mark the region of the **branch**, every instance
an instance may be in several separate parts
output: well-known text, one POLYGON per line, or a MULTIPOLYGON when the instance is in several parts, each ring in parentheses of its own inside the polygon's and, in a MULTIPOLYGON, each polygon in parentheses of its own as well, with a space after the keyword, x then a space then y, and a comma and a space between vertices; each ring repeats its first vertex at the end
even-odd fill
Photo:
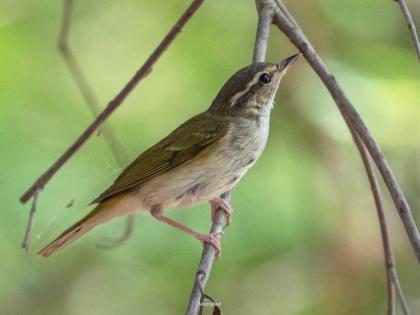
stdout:
MULTIPOLYGON (((200 310, 200 305, 205 295, 203 291, 204 289, 210 274, 215 255, 215 249, 209 244, 205 244, 204 247, 199 265, 195 276, 193 288, 190 297, 188 306, 185 315, 196 315, 200 310)), ((273 11, 271 8, 264 5, 259 6, 258 0, 257 3, 257 9, 259 18, 257 28, 253 56, 253 63, 263 62, 265 59, 268 43, 270 29, 273 19, 273 11)), ((215 219, 210 232, 222 232, 225 225, 225 215, 223 210, 217 210, 215 219)), ((232 191, 230 191, 221 196, 230 203, 232 191)))
MULTIPOLYGON (((188 306, 185 315, 194 315, 198 314, 202 300, 204 296, 203 291, 204 289, 210 274, 215 257, 216 251, 214 247, 210 243, 205 243, 200 261, 198 267, 196 274, 192 291, 190 297, 188 306)), ((225 212, 221 209, 216 210, 215 218, 212 225, 210 232, 222 232, 226 224, 225 212)), ((220 196, 230 204, 233 190, 232 190, 220 196)), ((220 236, 218 236, 218 237, 220 241, 220 236)))
MULTIPOLYGON (((76 84, 85 100, 88 107, 94 117, 98 116, 101 112, 101 108, 93 91, 74 54, 69 45, 69 34, 73 9, 74 0, 64 0, 63 18, 59 40, 59 51, 63 58, 76 84)), ((124 166, 129 161, 129 157, 124 148, 110 127, 105 124, 100 127, 105 139, 108 143, 112 152, 120 166, 124 166)))
POLYGON ((147 75, 151 72, 153 66, 159 58, 166 50, 181 31, 182 29, 198 9, 205 0, 194 0, 192 3, 183 14, 144 63, 114 99, 110 101, 104 110, 100 114, 63 154, 42 174, 20 198, 21 203, 25 203, 47 184, 54 175, 78 150, 82 146, 122 103, 138 83, 147 75))
POLYGON ((420 61, 420 43, 419 39, 414 22, 411 15, 408 7, 405 0, 393 0, 397 2, 398 2, 405 19, 412 38, 413 44, 414 42, 415 49, 419 63, 420 61))
POLYGON ((323 82, 328 90, 345 120, 347 120, 351 127, 361 139, 372 157, 382 176, 400 216, 413 249, 418 261, 420 262, 420 236, 407 201, 381 149, 372 136, 367 127, 345 93, 339 85, 334 76, 326 66, 293 18, 286 16, 288 13, 281 0, 256 0, 274 8, 274 22, 296 47, 302 52, 306 59, 323 82), (274 7, 275 2, 278 6, 274 7))
POLYGON ((21 244, 21 248, 23 248, 27 253, 29 249, 30 236, 34 218, 36 212, 37 200, 39 193, 39 191, 35 191, 35 193, 33 197, 31 208, 29 213, 28 222, 26 227, 24 236, 23 240, 21 244))
POLYGON ((355 132, 354 130, 350 129, 354 141, 360 154, 368 177, 377 211, 383 247, 386 274, 387 278, 387 299, 388 303, 387 308, 387 315, 394 315, 395 313, 394 298, 396 290, 404 315, 410 315, 410 311, 407 304, 405 297, 399 282, 399 278, 396 270, 396 266, 392 251, 387 225, 382 202, 381 193, 377 179, 375 175, 365 147, 360 138, 355 132))
MULTIPOLYGON (((398 190, 393 192, 399 195, 399 199, 406 201, 401 191, 398 191, 399 187, 382 153, 354 108, 339 86, 332 74, 328 70, 307 39, 292 16, 284 5, 281 0, 275 0, 277 6, 274 17, 275 22, 291 41, 300 49, 329 90, 333 98, 338 106, 349 129, 360 154, 369 180, 377 211, 380 227, 383 246, 387 278, 388 295, 388 299, 387 315, 394 315, 394 289, 395 289, 404 313, 406 315, 410 314, 399 280, 390 244, 387 226, 383 208, 379 186, 366 150, 366 144, 362 142, 361 136, 363 135, 369 140, 367 144, 373 144, 373 149, 379 149, 375 155, 371 153, 379 169, 381 164, 385 164, 388 177, 381 173, 385 181, 389 180, 393 181, 391 185, 387 185, 392 195, 390 187, 395 186, 398 190), (357 123, 362 126, 361 131, 357 130, 357 123), (351 115, 345 110, 347 109, 351 115)), ((418 242, 418 231, 413 220, 414 228, 413 232, 418 242)), ((419 257, 416 248, 412 243, 413 247, 418 259, 419 257)), ((411 215, 409 207, 405 210, 411 215)), ((404 222, 404 217, 399 213, 404 222)), ((272 3, 270 0, 265 3, 272 3)), ((408 224, 405 224, 406 230, 408 224)))
MULTIPOLYGON (((93 116, 96 117, 101 113, 101 107, 86 77, 69 44, 69 35, 72 18, 74 0, 64 0, 63 16, 60 34, 58 44, 59 51, 63 59, 77 86, 85 100, 88 107, 93 116)), ((104 136, 105 141, 107 142, 111 151, 120 167, 124 167, 129 161, 129 156, 125 150, 123 145, 113 131, 107 124, 103 124, 100 129, 104 136)), ((110 239, 106 241, 106 245, 99 245, 105 248, 112 248, 122 243, 129 238, 133 229, 134 215, 127 216, 125 229, 121 236, 114 240, 110 239)))
MULTIPOLYGON (((268 43, 270 28, 272 24, 272 16, 273 12, 272 8, 264 5, 262 5, 257 9, 258 13, 258 22, 255 42, 253 56, 253 63, 263 62, 265 60, 268 43)), ((261 5, 257 1, 257 6, 261 5)))

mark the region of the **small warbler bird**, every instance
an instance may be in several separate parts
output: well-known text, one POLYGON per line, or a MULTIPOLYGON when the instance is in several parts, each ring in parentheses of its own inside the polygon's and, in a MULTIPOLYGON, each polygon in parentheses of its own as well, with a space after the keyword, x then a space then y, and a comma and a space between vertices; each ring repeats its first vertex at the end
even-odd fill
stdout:
POLYGON ((184 207, 210 202, 213 220, 217 208, 224 209, 229 224, 232 210, 229 204, 219 197, 223 193, 233 188, 247 171, 259 158, 267 141, 269 129, 269 118, 275 96, 281 80, 291 64, 299 58, 301 54, 296 54, 278 63, 256 63, 241 69, 230 78, 222 88, 208 109, 185 122, 162 140, 144 152, 123 170, 113 184, 93 201, 98 204, 87 216, 67 229, 55 240, 41 250, 38 254, 47 257, 69 244, 96 226, 117 217, 140 212, 150 213, 153 217, 191 235, 202 242, 210 243, 217 249, 217 258, 222 250, 216 233, 206 234, 199 233, 165 216, 162 210, 173 208, 184 207))

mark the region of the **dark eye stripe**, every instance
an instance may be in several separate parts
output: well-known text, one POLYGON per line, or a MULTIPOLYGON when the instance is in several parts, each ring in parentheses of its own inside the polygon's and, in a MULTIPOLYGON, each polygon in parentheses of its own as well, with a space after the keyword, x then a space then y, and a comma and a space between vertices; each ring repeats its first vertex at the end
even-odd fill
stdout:
POLYGON ((271 78, 269 74, 268 73, 264 73, 260 75, 259 80, 261 83, 266 84, 270 83, 271 82, 271 78))

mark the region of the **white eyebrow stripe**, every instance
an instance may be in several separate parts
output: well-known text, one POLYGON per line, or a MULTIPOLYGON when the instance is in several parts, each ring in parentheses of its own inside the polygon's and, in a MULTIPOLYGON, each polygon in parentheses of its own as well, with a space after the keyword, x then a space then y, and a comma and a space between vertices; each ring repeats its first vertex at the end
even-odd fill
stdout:
POLYGON ((240 98, 247 93, 254 84, 259 80, 259 76, 266 71, 262 71, 257 73, 256 74, 252 80, 246 85, 245 89, 239 92, 232 97, 229 102, 230 106, 233 107, 239 98, 240 98))
POLYGON ((233 107, 239 98, 246 94, 255 83, 258 82, 260 75, 264 73, 269 72, 269 73, 276 70, 276 65, 274 65, 257 73, 256 73, 253 79, 246 85, 245 89, 239 92, 232 97, 229 102, 230 107, 233 107))

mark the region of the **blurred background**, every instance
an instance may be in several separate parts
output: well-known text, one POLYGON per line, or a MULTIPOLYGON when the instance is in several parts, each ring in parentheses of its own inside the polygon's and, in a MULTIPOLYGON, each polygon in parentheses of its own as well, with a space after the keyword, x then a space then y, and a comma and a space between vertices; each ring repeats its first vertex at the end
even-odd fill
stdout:
MULTIPOLYGON (((116 238, 124 231, 124 220, 116 220, 91 232, 58 255, 46 260, 36 257, 36 251, 90 210, 88 203, 110 184, 121 169, 101 135, 92 137, 40 194, 29 254, 20 249, 30 204, 22 206, 18 201, 21 194, 79 135, 93 118, 57 51, 57 43, 63 6, 62 1, 24 1, 0 0, 0 177, 1 181, 0 244, 2 259, 0 266, 0 314, 184 314, 202 247, 196 240, 147 216, 137 216, 133 235, 127 242, 114 250, 100 250, 95 246, 106 238, 116 238)), ((233 200, 233 224, 227 229, 222 242, 223 256, 214 266, 207 292, 221 303, 225 314, 291 314, 295 315, 332 314, 385 314, 386 288, 382 247, 376 213, 362 164, 340 115, 323 85, 305 61, 301 59, 287 75, 280 88, 271 120, 271 134, 264 155, 237 187, 233 200)), ((420 224, 420 69, 406 25, 395 1, 288 0, 286 4, 346 91, 384 150, 412 206, 416 220, 420 224)), ((232 73, 251 62, 256 25, 256 14, 254 0, 207 1, 151 72, 108 121, 132 159, 189 117, 206 109, 220 88, 232 73)), ((185 0, 168 1, 158 0, 76 1, 70 43, 103 107, 115 95, 147 57, 190 2, 185 0)), ((420 276, 418 266, 400 221, 384 187, 386 212, 401 281, 413 314, 420 314, 420 276)), ((205 233, 210 227, 210 211, 208 205, 168 212, 169 216, 205 233)), ((276 62, 296 52, 296 48, 273 26, 267 59, 276 62)), ((411 0, 408 4, 420 29, 420 2, 411 0)))

